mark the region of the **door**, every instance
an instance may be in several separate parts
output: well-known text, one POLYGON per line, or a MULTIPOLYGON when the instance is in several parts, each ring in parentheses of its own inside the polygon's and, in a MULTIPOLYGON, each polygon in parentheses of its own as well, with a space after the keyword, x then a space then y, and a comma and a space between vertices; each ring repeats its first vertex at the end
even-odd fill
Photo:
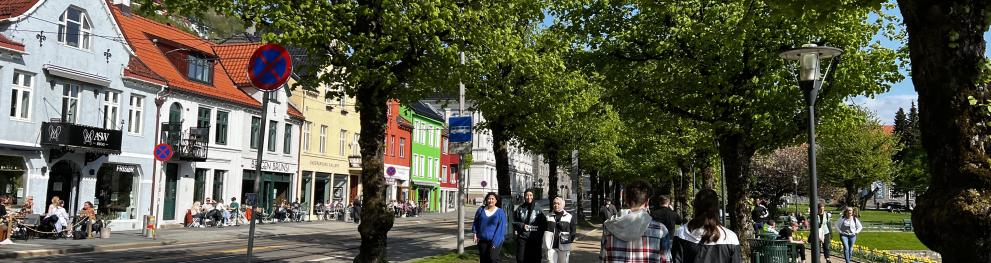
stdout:
POLYGON ((178 171, 179 169, 178 164, 170 163, 166 165, 165 199, 164 202, 164 208, 163 220, 175 220, 177 188, 178 176, 178 171))
POLYGON ((48 205, 52 204, 53 197, 57 197, 64 203, 64 207, 67 211, 71 211, 71 196, 74 177, 78 177, 78 173, 68 161, 61 161, 52 166, 48 183, 47 190, 45 212, 49 212, 47 210, 48 205))

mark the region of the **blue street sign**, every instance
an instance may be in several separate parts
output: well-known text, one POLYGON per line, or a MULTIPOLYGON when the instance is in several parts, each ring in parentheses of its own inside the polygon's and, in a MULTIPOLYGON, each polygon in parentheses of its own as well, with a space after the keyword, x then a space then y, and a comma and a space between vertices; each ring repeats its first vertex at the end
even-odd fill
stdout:
POLYGON ((257 88, 264 91, 271 91, 279 89, 288 79, 292 71, 292 60, 288 51, 281 46, 274 44, 267 44, 260 47, 254 52, 249 61, 248 69, 249 77, 253 85, 257 88))
POLYGON ((254 193, 245 193, 245 202, 248 206, 249 205, 253 206, 257 204, 257 195, 254 193))
POLYGON ((449 141, 453 143, 462 142, 472 142, 472 116, 463 116, 461 117, 451 117, 449 120, 449 141))

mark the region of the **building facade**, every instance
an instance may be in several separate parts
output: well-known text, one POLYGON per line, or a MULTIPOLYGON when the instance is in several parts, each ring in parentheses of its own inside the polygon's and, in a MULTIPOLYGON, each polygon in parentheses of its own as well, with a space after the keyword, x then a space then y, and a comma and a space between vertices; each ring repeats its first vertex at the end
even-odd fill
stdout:
POLYGON ((110 16, 111 5, 104 1, 2 1, 5 11, 0 16, 0 88, 0 108, 4 109, 0 118, 0 195, 12 197, 13 204, 7 209, 18 209, 29 196, 35 200, 31 209, 37 214, 44 214, 53 197, 59 197, 70 214, 75 214, 85 202, 92 202, 101 218, 111 220, 110 228, 119 229, 138 229, 149 210, 153 160, 151 150, 154 139, 154 111, 153 100, 164 82, 137 74, 141 67, 133 61, 134 51, 120 37, 117 21, 110 16))
POLYGON ((441 152, 441 170, 442 174, 440 176, 440 212, 449 212, 456 211, 458 188, 458 176, 460 173, 459 167, 460 163, 460 155, 456 153, 450 152, 448 137, 448 133, 444 132, 442 137, 441 152))
POLYGON ((261 93, 245 85, 246 65, 254 46, 230 46, 216 45, 206 40, 171 27, 133 14, 124 6, 111 8, 124 36, 135 52, 137 60, 147 67, 148 71, 163 78, 167 84, 159 96, 156 122, 160 133, 155 141, 171 145, 175 152, 170 160, 157 166, 154 197, 159 223, 182 223, 185 215, 194 202, 201 202, 208 198, 228 201, 234 198, 243 202, 246 193, 256 192, 254 170, 257 151, 264 151, 261 180, 258 184, 258 205, 267 210, 276 202, 296 198, 294 178, 298 178, 298 141, 302 115, 288 104, 286 93, 274 93, 267 114, 269 122, 265 132, 261 131, 261 93), (266 137, 264 145, 260 142, 262 135, 266 137))
POLYGON ((430 106, 421 102, 414 102, 409 104, 405 113, 413 122, 414 130, 412 134, 413 140, 411 149, 412 155, 411 175, 412 187, 412 200, 417 201, 417 206, 427 211, 438 211, 440 195, 439 182, 441 171, 440 163, 441 151, 440 147, 441 141, 441 135, 445 127, 443 116, 430 106))
POLYGON ((400 102, 396 100, 390 100, 388 103, 388 121, 384 145, 385 145, 384 162, 384 175, 387 186, 385 192, 386 200, 403 202, 407 201, 410 194, 410 176, 412 155, 411 150, 412 143, 411 138, 413 130, 413 126, 412 122, 400 113, 400 102))
POLYGON ((354 107, 352 98, 345 96, 341 98, 327 98, 326 93, 334 90, 329 86, 323 86, 321 92, 300 90, 294 91, 290 99, 291 103, 301 109, 307 121, 302 125, 301 151, 300 160, 302 175, 300 189, 304 202, 312 212, 314 204, 339 203, 346 207, 360 196, 360 153, 358 143, 360 128, 359 116, 354 107))

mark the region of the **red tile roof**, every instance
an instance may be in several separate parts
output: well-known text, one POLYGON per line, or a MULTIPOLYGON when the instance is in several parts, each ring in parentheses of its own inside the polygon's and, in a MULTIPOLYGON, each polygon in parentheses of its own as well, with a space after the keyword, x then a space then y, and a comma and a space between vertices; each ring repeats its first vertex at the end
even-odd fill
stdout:
POLYGON ((127 77, 162 85, 166 85, 165 79, 153 71, 145 64, 141 60, 134 56, 132 56, 127 66, 124 70, 124 76, 127 77))
POLYGON ((0 34, 0 48, 12 50, 23 53, 25 52, 25 45, 7 37, 4 35, 0 34))
POLYGON ((213 46, 213 49, 220 58, 221 65, 227 70, 232 81, 239 87, 251 87, 252 85, 248 76, 248 72, 247 68, 250 57, 256 49, 262 45, 261 43, 242 43, 238 44, 226 44, 213 46))
POLYGON ((124 35, 139 59, 154 73, 162 77, 171 88, 251 107, 260 107, 260 103, 235 86, 223 66, 213 66, 213 83, 207 84, 188 80, 184 73, 179 71, 166 55, 158 46, 152 39, 157 39, 163 43, 167 42, 171 45, 179 46, 177 50, 197 52, 211 56, 215 53, 212 49, 213 43, 194 35, 189 34, 172 27, 135 15, 123 15, 119 8, 111 5, 110 8, 124 35))
POLYGON ((28 11, 32 7, 36 5, 40 0, 0 0, 0 20, 3 20, 19 16, 28 11))
POLYGON ((885 133, 889 135, 895 134, 894 133, 894 125, 882 125, 882 127, 885 133))

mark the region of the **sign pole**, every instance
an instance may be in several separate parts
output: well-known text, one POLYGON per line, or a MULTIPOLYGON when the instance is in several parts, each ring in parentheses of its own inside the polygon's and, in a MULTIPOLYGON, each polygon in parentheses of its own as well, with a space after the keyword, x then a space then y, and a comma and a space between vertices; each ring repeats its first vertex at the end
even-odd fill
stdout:
MULTIPOLYGON (((267 114, 269 98, 269 92, 263 91, 262 114, 261 124, 259 128, 259 141, 257 149, 257 158, 255 164, 255 169, 254 192, 256 196, 260 189, 261 182, 262 164, 261 166, 264 150, 264 146, 266 134, 265 130, 268 120, 267 114)), ((250 222, 247 252, 247 258, 246 262, 250 263, 252 260, 253 249, 255 233, 255 221, 258 219, 255 214, 257 210, 258 198, 256 197, 255 202, 251 206, 252 208, 251 213, 252 213, 250 222)), ((262 199, 267 198, 263 194, 262 199)))
MULTIPOLYGON (((464 254, 464 248, 465 238, 464 234, 465 228, 464 203, 465 197, 464 172, 465 156, 464 152, 461 151, 459 161, 458 186, 458 201, 457 205, 458 223, 457 250, 458 254, 460 255, 464 254)), ((463 116, 464 114, 465 87, 463 83, 459 81, 459 116, 463 116)), ((464 65, 465 61, 464 53, 460 51, 459 55, 461 64, 464 65)))

